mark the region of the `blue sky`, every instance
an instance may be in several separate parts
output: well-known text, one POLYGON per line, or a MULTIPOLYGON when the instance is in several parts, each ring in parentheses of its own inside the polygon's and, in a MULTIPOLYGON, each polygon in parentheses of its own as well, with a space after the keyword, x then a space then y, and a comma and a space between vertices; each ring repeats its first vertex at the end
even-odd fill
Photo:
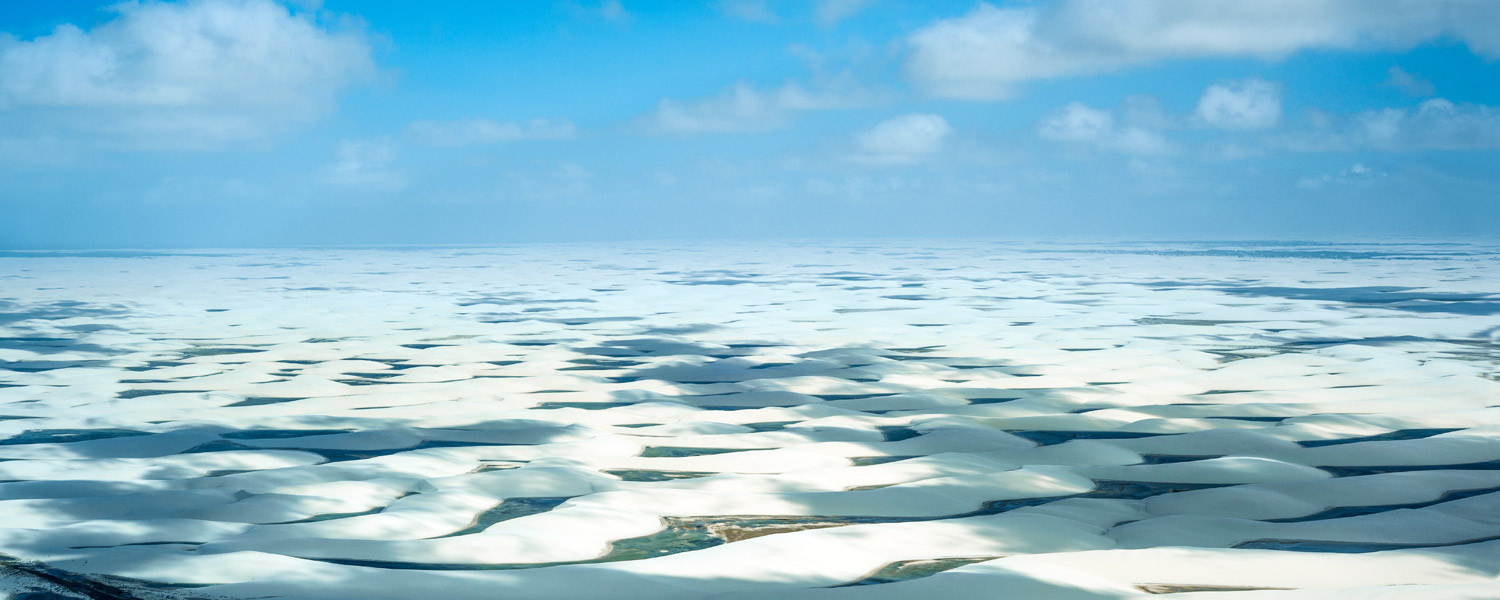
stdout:
POLYGON ((1291 237, 1493 234, 1500 228, 1500 3, 1484 1, 1274 0, 1251 2, 1137 0, 1006 3, 825 0, 818 2, 405 2, 201 0, 175 3, 3 2, 0 12, 0 248, 203 247, 320 244, 422 244, 723 237, 919 236, 1022 237, 1061 235, 1291 237))

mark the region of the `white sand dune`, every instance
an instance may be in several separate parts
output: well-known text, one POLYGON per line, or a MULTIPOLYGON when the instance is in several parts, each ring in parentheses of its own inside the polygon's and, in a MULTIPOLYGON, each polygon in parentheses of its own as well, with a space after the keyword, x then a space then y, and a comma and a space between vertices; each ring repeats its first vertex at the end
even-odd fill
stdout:
POLYGON ((1497 598, 1500 583, 1500 247, 1475 242, 1102 244, 890 241, 875 243, 559 246, 383 250, 284 250, 8 256, 0 259, 0 599, 47 592, 62 598, 998 598, 1497 598))

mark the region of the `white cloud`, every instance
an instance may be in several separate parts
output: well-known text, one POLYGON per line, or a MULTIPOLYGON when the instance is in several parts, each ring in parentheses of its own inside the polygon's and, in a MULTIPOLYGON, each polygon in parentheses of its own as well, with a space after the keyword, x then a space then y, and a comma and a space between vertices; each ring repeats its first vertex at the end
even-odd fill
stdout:
MULTIPOLYGON (((1037 133, 1040 138, 1133 155, 1162 155, 1175 153, 1179 148, 1161 134, 1160 130, 1196 126, 1235 130, 1263 129, 1274 126, 1281 118, 1280 88, 1275 84, 1254 79, 1216 84, 1205 89, 1192 115, 1173 115, 1164 110, 1154 97, 1138 95, 1125 98, 1119 106, 1120 118, 1113 111, 1093 108, 1078 102, 1071 103, 1056 110, 1037 123, 1037 133)), ((1245 154, 1236 146, 1224 146, 1220 154, 1226 157, 1245 154)))
POLYGON ((951 127, 941 116, 933 114, 909 114, 888 119, 857 135, 855 139, 858 150, 855 159, 862 162, 883 163, 910 163, 940 151, 945 140, 951 132, 951 127))
POLYGON ((268 0, 199 0, 185 3, 124 3, 114 6, 117 16, 87 31, 65 24, 49 34, 25 41, 0 33, 0 118, 51 132, 68 131, 136 147, 213 147, 236 141, 260 139, 310 121, 332 110, 338 92, 375 74, 370 47, 361 31, 336 31, 268 0))
POLYGON ((907 38, 913 50, 906 65, 909 76, 935 96, 989 100, 1013 96, 1018 84, 1032 80, 1102 73, 1162 60, 1213 57, 1251 57, 1274 60, 1305 49, 1402 49, 1439 37, 1454 37, 1485 58, 1500 58, 1500 4, 1484 0, 1429 2, 1397 0, 1200 0, 1192 3, 1169 0, 1063 0, 1040 7, 997 8, 984 3, 963 17, 935 21, 907 38))
POLYGON ((1398 66, 1392 66, 1389 70, 1386 85, 1393 87, 1413 96, 1432 96, 1435 92, 1435 88, 1431 82, 1407 72, 1398 66))
POLYGON ((1298 187, 1309 190, 1318 190, 1331 185, 1347 185, 1367 183, 1383 179, 1388 177, 1388 173, 1373 168, 1361 163, 1356 163, 1338 172, 1314 177, 1310 176, 1302 177, 1298 182, 1298 187))
POLYGON ((714 4, 718 10, 731 17, 751 22, 767 24, 773 24, 777 22, 777 16, 769 8, 764 0, 721 0, 714 4))
POLYGON ((1038 123, 1037 132, 1040 137, 1050 140, 1084 144, 1100 149, 1132 154, 1166 154, 1173 150, 1172 145, 1156 131, 1137 126, 1116 127, 1112 111, 1091 108, 1081 103, 1073 102, 1056 111, 1038 123))
POLYGON ((1444 99, 1432 99, 1424 102, 1414 111, 1393 108, 1362 113, 1356 117, 1354 134, 1357 139, 1377 148, 1389 150, 1439 149, 1444 150, 1485 149, 1500 148, 1500 110, 1490 106, 1467 104, 1456 104, 1444 99))
POLYGON ((1452 102, 1438 98, 1425 101, 1415 108, 1389 108, 1366 111, 1349 115, 1336 115, 1318 111, 1313 111, 1303 125, 1268 141, 1277 148, 1302 152, 1332 152, 1368 149, 1398 152, 1428 150, 1487 150, 1500 149, 1500 107, 1452 102))
POLYGON ((1243 81, 1212 85, 1205 90, 1199 100, 1195 113, 1196 119, 1207 126, 1224 129, 1262 129, 1275 126, 1281 117, 1280 93, 1276 85, 1256 79, 1249 79, 1243 81))
POLYGON ((1390 151, 1500 149, 1500 107, 1452 102, 1441 98, 1428 100, 1413 108, 1388 108, 1341 115, 1311 109, 1304 120, 1271 134, 1248 137, 1243 134, 1276 126, 1282 116, 1277 85, 1253 79, 1210 86, 1205 90, 1192 114, 1174 117, 1162 112, 1153 98, 1144 95, 1125 99, 1118 112, 1090 107, 1076 101, 1059 108, 1037 122, 1036 131, 1040 138, 1100 150, 1136 155, 1164 155, 1179 152, 1179 146, 1161 135, 1160 130, 1194 125, 1236 131, 1212 146, 1212 154, 1231 160, 1256 156, 1266 151, 1331 152, 1367 149, 1390 151))
POLYGON ((1043 138, 1061 141, 1099 141, 1113 134, 1113 118, 1110 111, 1094 109, 1074 101, 1043 121, 1038 125, 1038 132, 1043 138))
POLYGON ((576 136, 578 130, 570 120, 533 119, 524 123, 500 122, 487 119, 468 119, 456 121, 415 121, 407 127, 406 135, 415 143, 432 146, 449 147, 495 144, 525 140, 550 139, 568 139, 576 136))
POLYGON ((398 190, 405 187, 406 179, 403 173, 389 169, 400 148, 389 136, 370 139, 341 141, 336 151, 334 162, 324 167, 317 178, 320 182, 332 184, 390 190, 398 190))
POLYGON ((866 88, 846 72, 834 78, 825 85, 811 90, 794 82, 763 92, 744 82, 737 83, 715 96, 692 102, 663 99, 653 111, 637 119, 634 125, 638 130, 653 135, 686 136, 703 134, 765 132, 789 126, 798 113, 810 111, 855 108, 872 105, 879 100, 880 95, 866 88))
POLYGON ((814 16, 816 21, 823 26, 831 26, 856 14, 862 10, 869 4, 871 0, 820 0, 816 6, 814 16))

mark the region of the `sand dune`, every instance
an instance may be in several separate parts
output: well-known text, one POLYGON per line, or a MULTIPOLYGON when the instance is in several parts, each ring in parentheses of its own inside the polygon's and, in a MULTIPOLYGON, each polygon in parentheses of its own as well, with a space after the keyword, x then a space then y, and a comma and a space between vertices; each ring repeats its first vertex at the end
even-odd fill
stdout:
POLYGON ((225 598, 754 598, 1124 598, 1168 594, 1183 598, 1489 598, 1500 584, 1500 247, 1474 243, 1105 245, 889 241, 804 244, 646 244, 359 250, 261 250, 73 256, 55 252, 0 257, 0 594, 55 593, 60 597, 225 598))

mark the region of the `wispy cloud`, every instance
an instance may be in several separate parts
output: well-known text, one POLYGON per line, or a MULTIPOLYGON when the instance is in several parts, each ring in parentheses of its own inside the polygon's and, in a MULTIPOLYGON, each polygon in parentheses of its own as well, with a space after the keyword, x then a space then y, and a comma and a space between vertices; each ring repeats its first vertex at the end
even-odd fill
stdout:
POLYGON ((1443 2, 1408 2, 1397 0, 1267 0, 1244 2, 1237 0, 1201 0, 1190 4, 1168 0, 1063 0, 1038 7, 997 8, 984 2, 966 16, 936 21, 908 37, 912 52, 906 66, 910 77, 935 96, 984 100, 1004 99, 1016 93, 1018 85, 1031 80, 1098 74, 1163 60, 1211 57, 1247 57, 1277 59, 1305 49, 1400 49, 1439 37, 1454 37, 1485 58, 1500 58, 1500 37, 1491 25, 1500 20, 1500 3, 1477 1, 1443 2))
POLYGON ((841 21, 852 17, 857 14, 871 4, 871 0, 819 0, 814 11, 814 17, 817 23, 825 27, 834 25, 841 21))
POLYGON ((453 121, 415 121, 406 128, 406 136, 417 144, 442 147, 452 147, 495 144, 527 140, 552 139, 568 139, 577 136, 577 128, 571 121, 564 119, 533 119, 524 123, 502 122, 479 118, 453 121))
POLYGON ((504 197, 539 202, 575 201, 588 199, 594 191, 592 181, 596 174, 577 163, 566 161, 537 161, 525 168, 503 172, 497 187, 496 192, 504 197))
POLYGON ((719 11, 733 18, 756 23, 773 24, 778 21, 777 15, 772 11, 764 0, 720 0, 713 4, 719 11))
POLYGON ((1500 149, 1500 107, 1454 102, 1439 98, 1428 100, 1413 108, 1393 107, 1341 115, 1318 111, 1310 111, 1307 118, 1283 134, 1266 142, 1277 149, 1304 152, 1344 152, 1360 150, 1375 150, 1393 152, 1437 150, 1451 151, 1500 149))
POLYGON ((572 3, 568 5, 576 16, 586 18, 603 19, 608 21, 621 22, 629 21, 633 16, 620 0, 603 0, 598 2, 572 3))
POLYGON ((1349 167, 1335 173, 1328 173, 1317 176, 1306 176, 1298 180, 1298 187, 1308 190, 1319 190, 1332 185, 1342 185, 1365 184, 1384 179, 1388 177, 1388 173, 1373 168, 1361 163, 1355 163, 1349 167))
POLYGON ((403 189, 407 182, 404 174, 391 168, 399 149, 398 144, 389 137, 341 141, 335 153, 335 160, 320 171, 317 178, 320 182, 337 185, 352 186, 393 191, 403 189))
POLYGON ((616 21, 628 19, 631 15, 625 9, 622 3, 618 0, 604 0, 599 7, 598 11, 601 16, 607 19, 616 21))
POLYGON ((846 71, 823 85, 811 88, 793 81, 771 90, 760 90, 744 82, 738 83, 713 96, 695 101, 662 100, 654 110, 636 120, 634 125, 637 130, 651 135, 682 136, 709 134, 764 132, 788 127, 800 112, 855 108, 876 104, 882 96, 860 83, 846 71))
POLYGON ((1432 96, 1435 92, 1435 88, 1431 82, 1408 72, 1398 66, 1392 66, 1388 71, 1387 85, 1414 96, 1432 96))

